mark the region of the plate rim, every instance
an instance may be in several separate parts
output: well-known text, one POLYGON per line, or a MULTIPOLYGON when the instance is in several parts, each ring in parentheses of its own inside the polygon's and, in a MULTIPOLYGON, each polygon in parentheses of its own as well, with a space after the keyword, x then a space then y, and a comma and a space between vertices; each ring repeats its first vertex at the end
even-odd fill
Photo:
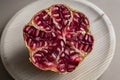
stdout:
MULTIPOLYGON (((103 19, 104 20, 105 20, 107 26, 109 31, 110 37, 110 49, 112 46, 112 50, 110 50, 111 56, 109 59, 109 62, 101 73, 99 75, 98 74, 94 80, 98 79, 106 70, 109 66, 113 58, 115 52, 116 44, 116 38, 113 26, 110 20, 104 12, 98 7, 94 4, 89 1, 85 0, 74 0, 74 1, 85 4, 95 10, 96 12, 100 14, 101 12, 101 15, 104 14, 103 19)), ((14 73, 9 67, 8 69, 7 64, 4 59, 6 57, 2 57, 4 56, 3 44, 6 32, 7 32, 7 30, 9 27, 11 23, 11 21, 12 23, 15 18, 16 17, 23 11, 28 7, 31 6, 31 5, 36 3, 40 1, 38 0, 33 2, 32 2, 28 4, 15 13, 11 19, 10 19, 5 27, 2 32, 0 43, 0 47, 1 53, 0 55, 4 66, 7 71, 14 79, 19 80, 18 78, 20 78, 16 76, 18 75, 15 75, 15 71, 14 73)))

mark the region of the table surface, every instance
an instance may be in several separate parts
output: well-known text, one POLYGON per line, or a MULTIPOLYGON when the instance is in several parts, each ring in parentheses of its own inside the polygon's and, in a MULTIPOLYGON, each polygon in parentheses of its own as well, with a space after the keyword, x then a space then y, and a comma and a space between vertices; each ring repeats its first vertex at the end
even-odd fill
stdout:
MULTIPOLYGON (((119 20, 120 21, 119 19, 120 9, 118 9, 120 4, 120 0, 103 0, 105 1, 101 0, 88 0, 90 1, 96 5, 104 11, 108 16, 111 20, 111 21, 113 24, 116 36, 116 49, 114 57, 110 65, 106 71, 104 73, 98 80, 120 80, 120 75, 119 77, 120 71, 120 54, 119 56, 120 48, 119 50, 120 45, 118 41, 119 41, 120 37, 119 35, 120 33, 119 28, 120 24, 119 20)), ((36 0, 0 0, 0 37, 1 35, 1 34, 5 26, 12 16, 19 10, 28 4, 36 0)), ((0 80, 14 80, 8 73, 5 69, 2 63, 1 58, 0 59, 0 80)))

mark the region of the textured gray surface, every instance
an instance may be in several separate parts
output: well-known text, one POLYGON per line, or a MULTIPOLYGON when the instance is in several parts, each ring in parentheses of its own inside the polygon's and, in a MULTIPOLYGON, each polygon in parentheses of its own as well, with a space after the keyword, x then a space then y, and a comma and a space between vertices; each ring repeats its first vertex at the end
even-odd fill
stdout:
MULTIPOLYGON (((119 56, 120 48, 119 50, 120 44, 118 42, 120 38, 119 34, 120 34, 119 28, 120 22, 119 24, 119 19, 120 9, 118 9, 119 5, 120 5, 120 1, 118 0, 103 0, 105 1, 101 0, 88 0, 90 1, 97 5, 99 7, 106 13, 107 13, 108 16, 111 20, 113 24, 117 38, 117 42, 115 55, 112 62, 109 67, 105 72, 98 80, 120 80, 120 75, 119 77, 120 71, 120 64, 119 62, 120 58, 120 54, 119 56)), ((35 0, 0 0, 0 35, 6 24, 9 20, 15 13, 26 5, 34 1, 35 0)), ((3 65, 1 59, 0 60, 0 80, 13 80, 12 77, 8 74, 3 65)))

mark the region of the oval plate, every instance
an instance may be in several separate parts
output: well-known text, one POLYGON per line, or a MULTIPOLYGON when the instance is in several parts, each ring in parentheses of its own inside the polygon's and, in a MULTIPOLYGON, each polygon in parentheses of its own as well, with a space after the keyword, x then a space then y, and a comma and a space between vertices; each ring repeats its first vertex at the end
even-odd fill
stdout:
POLYGON ((6 68, 13 78, 17 80, 61 80, 95 80, 106 70, 112 59, 114 53, 115 47, 115 35, 112 24, 104 12, 100 10, 100 9, 91 3, 87 1, 83 0, 39 0, 27 6, 18 12, 17 13, 9 22, 6 27, 3 33, 1 40, 1 54, 2 60, 6 68), (23 32, 22 32, 24 25, 28 23, 34 14, 42 9, 44 9, 56 3, 60 3, 65 4, 73 8, 82 12, 87 15, 87 16, 90 21, 90 29, 94 36, 95 40, 93 50, 90 55, 88 55, 84 61, 72 72, 67 74, 59 74, 49 71, 45 71, 39 70, 32 65, 29 61, 28 51, 26 47, 25 46, 23 38, 23 32))

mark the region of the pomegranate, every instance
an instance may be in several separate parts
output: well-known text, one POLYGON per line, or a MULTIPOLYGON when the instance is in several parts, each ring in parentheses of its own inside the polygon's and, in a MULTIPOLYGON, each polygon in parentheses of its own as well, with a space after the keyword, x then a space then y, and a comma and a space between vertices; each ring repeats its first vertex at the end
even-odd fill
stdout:
POLYGON ((94 42, 94 39, 89 29, 89 21, 87 17, 82 13, 78 11, 74 10, 63 4, 55 4, 48 8, 40 11, 36 14, 33 17, 28 24, 24 27, 23 32, 24 39, 27 49, 28 47, 30 57, 30 61, 38 68, 42 70, 49 70, 60 73, 72 72, 79 64, 79 63, 83 61, 83 60, 92 50, 94 42))

